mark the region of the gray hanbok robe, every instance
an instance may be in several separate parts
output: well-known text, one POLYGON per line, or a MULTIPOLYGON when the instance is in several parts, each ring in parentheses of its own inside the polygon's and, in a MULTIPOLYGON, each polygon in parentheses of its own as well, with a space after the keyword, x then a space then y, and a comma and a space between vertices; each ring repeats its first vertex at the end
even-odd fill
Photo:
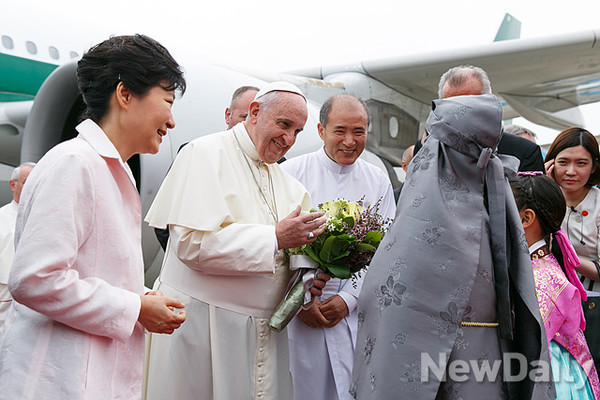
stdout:
POLYGON ((434 101, 426 126, 430 137, 412 161, 399 201, 397 217, 373 259, 359 297, 359 325, 351 391, 356 399, 554 399, 550 368, 543 370, 542 382, 532 382, 530 373, 537 359, 549 367, 547 343, 537 303, 530 259, 518 213, 500 161, 494 151, 501 136, 502 107, 494 95, 456 97, 434 101))

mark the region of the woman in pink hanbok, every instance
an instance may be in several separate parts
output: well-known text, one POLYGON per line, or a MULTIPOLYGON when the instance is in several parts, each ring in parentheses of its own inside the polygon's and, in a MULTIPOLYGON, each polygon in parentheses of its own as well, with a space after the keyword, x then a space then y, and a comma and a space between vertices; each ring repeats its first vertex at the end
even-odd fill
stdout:
POLYGON ((44 155, 28 178, 20 199, 15 236, 16 251, 8 283, 13 299, 0 340, 0 399, 91 400, 137 400, 141 399, 145 330, 160 333, 172 333, 185 319, 185 313, 172 310, 185 307, 180 301, 162 296, 159 292, 144 293, 144 270, 141 245, 141 204, 135 180, 126 160, 138 153, 156 153, 164 135, 174 124, 171 108, 177 89, 185 90, 185 83, 179 66, 164 47, 149 37, 136 35, 112 37, 89 50, 77 64, 78 86, 87 107, 85 118, 77 127, 78 136, 56 146, 44 155))
POLYGON ((556 389, 557 399, 564 400, 575 399, 600 399, 600 386, 596 369, 583 333, 585 329, 585 321, 581 305, 581 299, 586 299, 587 295, 575 272, 579 265, 579 260, 565 233, 560 227, 566 210, 565 201, 560 188, 553 179, 539 173, 520 173, 511 183, 531 255, 537 297, 549 344, 551 356, 551 368, 556 389))

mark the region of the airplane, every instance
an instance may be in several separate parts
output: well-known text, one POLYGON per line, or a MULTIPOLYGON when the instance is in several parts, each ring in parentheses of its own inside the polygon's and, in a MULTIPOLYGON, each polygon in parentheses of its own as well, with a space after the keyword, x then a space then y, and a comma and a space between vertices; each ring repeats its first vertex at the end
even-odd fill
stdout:
MULTIPOLYGON (((309 116, 304 131, 288 154, 288 158, 318 149, 321 145, 316 128, 320 106, 330 95, 350 93, 366 100, 371 117, 365 158, 388 171, 393 184, 397 184, 402 151, 414 143, 423 131, 432 100, 436 98, 439 77, 450 67, 465 64, 478 65, 488 72, 494 93, 502 99, 505 119, 521 116, 537 124, 560 129, 585 123, 577 106, 600 100, 600 30, 591 30, 545 38, 505 40, 475 47, 357 62, 349 65, 324 66, 280 73, 259 71, 250 68, 209 64, 178 57, 178 62, 186 68, 187 93, 175 102, 173 113, 177 126, 163 140, 162 148, 157 155, 137 155, 128 160, 138 184, 144 215, 148 209, 180 145, 197 137, 224 130, 223 114, 233 91, 241 85, 263 86, 268 82, 283 80, 296 84, 308 97, 309 116)), ((41 69, 53 69, 37 91, 11 86, 15 80, 5 76, 6 65, 26 65, 33 57, 13 54, 4 42, 8 34, 0 31, 0 95, 24 95, 20 102, 10 97, 0 97, 0 163, 13 166, 26 161, 36 161, 53 146, 76 135, 75 126, 84 107, 76 85, 76 56, 70 61, 35 60, 30 71, 13 67, 17 76, 28 76, 23 82, 32 82, 41 69)), ((162 252, 152 230, 143 223, 143 244, 147 283, 151 284, 160 267, 162 252)))

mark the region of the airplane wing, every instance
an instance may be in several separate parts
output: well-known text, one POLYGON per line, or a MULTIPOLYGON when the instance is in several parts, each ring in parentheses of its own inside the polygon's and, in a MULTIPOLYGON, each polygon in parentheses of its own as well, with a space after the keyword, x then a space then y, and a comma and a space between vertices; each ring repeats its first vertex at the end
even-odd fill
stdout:
POLYGON ((451 67, 464 64, 479 66, 487 72, 492 84, 492 90, 504 100, 504 118, 512 118, 520 115, 535 123, 560 130, 575 125, 583 125, 583 117, 576 106, 596 102, 600 99, 600 29, 556 36, 502 41, 476 47, 366 61, 353 65, 324 67, 292 72, 296 74, 319 79, 342 72, 359 72, 371 77, 407 96, 425 104, 438 97, 437 89, 440 76, 451 67))

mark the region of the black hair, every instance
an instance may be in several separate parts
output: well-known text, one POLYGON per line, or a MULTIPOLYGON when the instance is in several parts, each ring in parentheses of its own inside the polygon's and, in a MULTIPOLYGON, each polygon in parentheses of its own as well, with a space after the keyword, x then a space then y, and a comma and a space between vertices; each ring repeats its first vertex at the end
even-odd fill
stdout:
POLYGON ((85 117, 93 120, 98 123, 105 117, 108 110, 110 99, 119 82, 123 82, 124 86, 136 96, 144 96, 154 87, 159 85, 168 90, 179 90, 182 95, 185 91, 186 83, 181 69, 165 47, 153 39, 144 35, 136 34, 129 36, 114 36, 94 46, 85 53, 77 65, 77 78, 79 90, 87 107, 85 117))
POLYGON ((590 154, 592 161, 592 171, 585 185, 589 187, 600 184, 600 158, 599 145, 595 137, 590 132, 585 129, 577 127, 573 127, 564 130, 558 134, 552 143, 545 158, 545 162, 555 159, 559 153, 568 148, 575 147, 581 145, 590 154))
POLYGON ((530 209, 534 212, 541 228, 544 239, 561 266, 564 272, 563 256, 557 241, 554 237, 554 233, 561 229, 561 224, 564 218, 566 211, 566 202, 559 186, 554 180, 547 176, 541 175, 518 175, 510 179, 510 183, 519 211, 530 209))

